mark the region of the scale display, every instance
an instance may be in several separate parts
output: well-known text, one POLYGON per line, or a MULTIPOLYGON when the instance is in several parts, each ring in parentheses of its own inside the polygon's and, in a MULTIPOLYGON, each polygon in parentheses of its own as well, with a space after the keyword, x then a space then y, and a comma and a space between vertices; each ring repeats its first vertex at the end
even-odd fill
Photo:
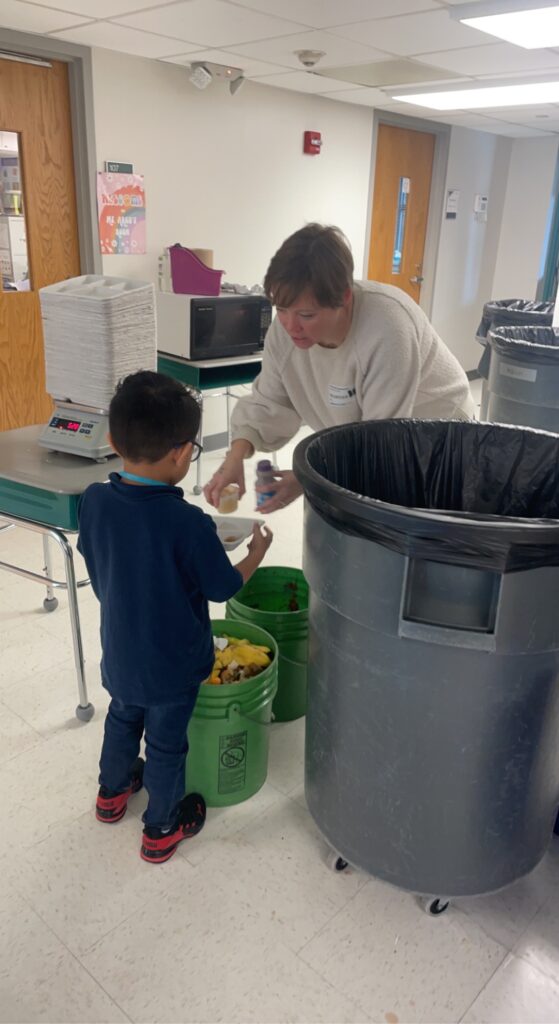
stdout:
POLYGON ((59 430, 74 432, 78 432, 82 424, 78 421, 66 419, 55 416, 50 419, 50 426, 59 430))
POLYGON ((99 461, 115 454, 107 441, 108 423, 108 415, 102 412, 82 407, 65 406, 60 404, 44 428, 39 440, 40 445, 52 451, 57 451, 99 461))

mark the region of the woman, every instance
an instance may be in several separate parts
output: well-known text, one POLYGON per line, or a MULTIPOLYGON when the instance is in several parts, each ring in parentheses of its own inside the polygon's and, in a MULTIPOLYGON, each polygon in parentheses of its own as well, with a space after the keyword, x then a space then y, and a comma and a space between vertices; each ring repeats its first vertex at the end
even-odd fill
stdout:
MULTIPOLYGON (((304 423, 315 430, 356 421, 399 417, 461 419, 474 418, 475 406, 464 369, 435 332, 419 306, 400 289, 371 281, 353 282, 354 265, 348 242, 338 228, 311 223, 287 238, 270 262, 263 286, 277 313, 266 338, 261 372, 254 382, 251 395, 238 400, 231 419, 232 444, 222 465, 204 489, 207 500, 217 508, 222 489, 230 483, 239 484, 241 497, 245 492, 243 462, 257 451, 274 452, 290 441, 304 423)), ((274 495, 258 508, 266 514, 291 503, 303 492, 292 471, 277 471, 274 495)))

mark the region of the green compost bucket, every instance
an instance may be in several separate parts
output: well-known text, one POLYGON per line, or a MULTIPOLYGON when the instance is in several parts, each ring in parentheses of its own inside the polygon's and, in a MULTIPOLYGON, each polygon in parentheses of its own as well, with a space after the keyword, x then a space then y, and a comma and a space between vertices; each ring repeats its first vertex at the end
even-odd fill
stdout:
POLYGON ((200 792, 209 807, 227 806, 239 803, 251 797, 263 786, 267 775, 270 722, 272 715, 272 702, 277 690, 278 650, 275 639, 263 629, 249 622, 218 620, 212 622, 212 630, 215 636, 226 635, 269 647, 272 651, 272 663, 258 675, 239 683, 224 685, 202 684, 188 730, 189 748, 186 765, 187 792, 200 792))
POLYGON ((226 612, 227 618, 248 621, 262 627, 276 639, 279 649, 278 691, 273 704, 273 714, 276 721, 290 721, 305 715, 307 699, 308 610, 309 594, 308 585, 300 569, 268 566, 257 569, 246 585, 227 603, 226 612))

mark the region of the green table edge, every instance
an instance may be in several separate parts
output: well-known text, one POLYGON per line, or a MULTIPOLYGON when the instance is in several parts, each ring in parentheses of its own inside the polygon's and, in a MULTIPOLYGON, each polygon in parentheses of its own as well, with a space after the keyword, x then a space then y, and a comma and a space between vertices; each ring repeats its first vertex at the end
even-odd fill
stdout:
POLYGON ((201 391, 216 389, 251 383, 259 373, 261 369, 261 362, 241 363, 234 363, 228 366, 201 367, 177 360, 158 354, 157 367, 158 371, 201 391))

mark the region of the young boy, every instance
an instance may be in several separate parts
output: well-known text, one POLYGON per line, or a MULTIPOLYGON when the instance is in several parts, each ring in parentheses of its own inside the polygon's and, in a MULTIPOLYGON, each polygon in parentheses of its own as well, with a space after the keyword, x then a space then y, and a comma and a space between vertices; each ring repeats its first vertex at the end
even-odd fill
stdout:
POLYGON ((151 863, 167 862, 182 840, 199 833, 205 822, 205 803, 201 794, 184 795, 188 726, 201 682, 210 674, 215 656, 207 601, 225 602, 248 580, 263 559, 273 535, 255 526, 246 557, 233 568, 218 537, 212 518, 185 501, 178 485, 202 450, 195 440, 200 424, 200 409, 194 397, 177 381, 149 370, 130 375, 119 384, 109 409, 110 442, 124 460, 124 471, 110 473, 109 484, 92 484, 80 499, 78 548, 86 562, 94 591, 101 604, 102 680, 111 697, 102 745, 96 815, 99 821, 114 824, 125 815, 128 798, 145 784, 149 797, 140 856, 151 863), (142 733, 145 737, 146 761, 138 757, 142 733))

